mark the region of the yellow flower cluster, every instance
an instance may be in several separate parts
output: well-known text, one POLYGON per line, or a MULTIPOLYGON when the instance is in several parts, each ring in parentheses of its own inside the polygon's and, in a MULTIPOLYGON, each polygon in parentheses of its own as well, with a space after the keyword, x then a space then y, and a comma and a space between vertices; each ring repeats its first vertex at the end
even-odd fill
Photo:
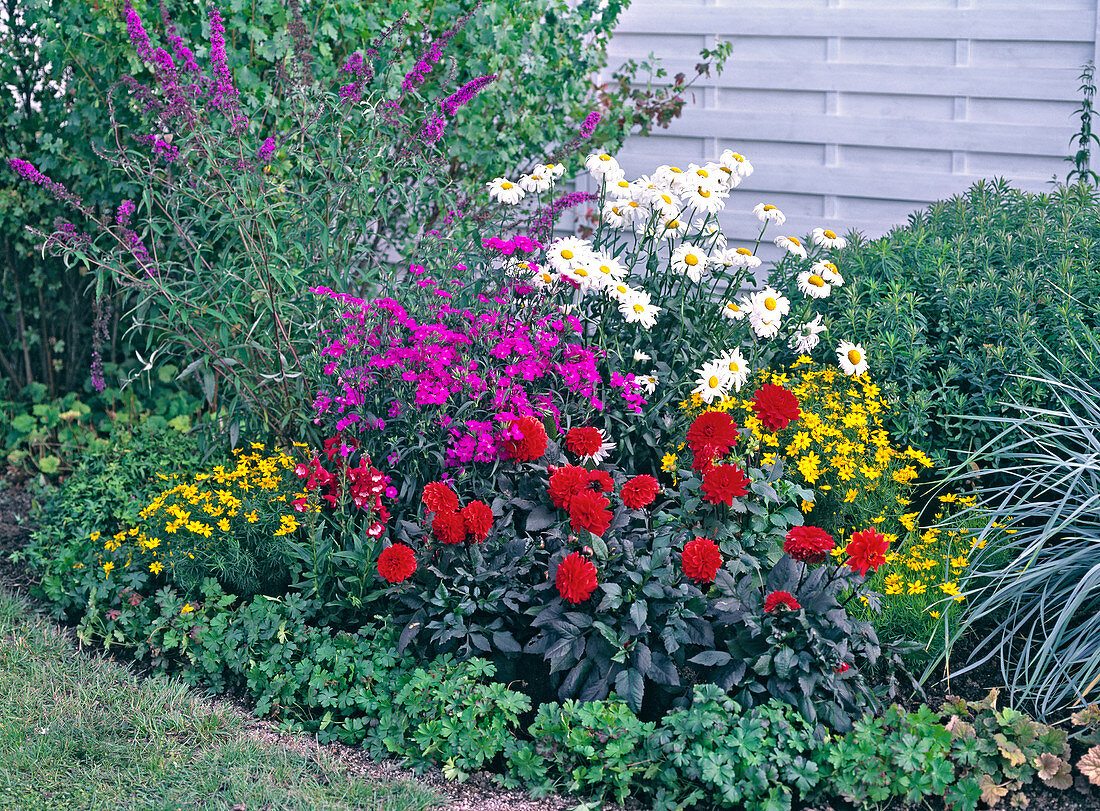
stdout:
POLYGON ((751 429, 759 450, 761 464, 768 467, 783 455, 789 475, 815 490, 815 500, 802 502, 803 511, 814 514, 811 520, 834 531, 856 530, 897 518, 909 502, 904 495, 923 469, 933 466, 930 457, 910 447, 903 450, 894 446, 882 421, 890 408, 868 375, 848 376, 836 368, 815 366, 811 359, 802 355, 787 372, 762 371, 754 376, 743 389, 747 396, 726 398, 704 409, 698 395, 680 405, 693 417, 705 410, 728 411, 739 424, 751 429), (763 427, 753 408, 752 393, 766 383, 783 386, 797 397, 802 416, 781 431, 773 432, 763 427))
MULTIPOLYGON (((296 514, 320 512, 320 504, 317 495, 302 491, 302 482, 294 471, 297 462, 282 450, 266 451, 262 443, 252 443, 248 453, 238 449, 234 467, 216 466, 211 471, 195 474, 190 481, 178 483, 161 493, 139 513, 139 525, 116 533, 104 543, 104 551, 113 552, 125 544, 133 544, 124 567, 131 566, 135 553, 152 574, 159 574, 181 554, 193 558, 196 552, 224 537, 260 531, 275 537, 292 534, 301 526, 296 514)), ((102 564, 108 577, 115 565, 109 561, 102 564)), ((168 483, 177 477, 160 476, 168 483)), ((93 533, 93 542, 98 540, 98 533, 93 533)))

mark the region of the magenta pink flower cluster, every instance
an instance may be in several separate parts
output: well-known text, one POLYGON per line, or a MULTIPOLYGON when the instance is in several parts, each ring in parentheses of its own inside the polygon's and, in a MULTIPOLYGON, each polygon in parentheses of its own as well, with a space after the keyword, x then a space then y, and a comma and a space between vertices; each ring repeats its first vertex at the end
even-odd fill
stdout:
POLYGON ((461 467, 473 462, 491 462, 501 457, 502 443, 511 436, 515 421, 529 415, 561 417, 563 407, 602 412, 608 394, 621 398, 626 408, 638 414, 645 402, 632 375, 616 375, 606 382, 599 373, 599 351, 581 343, 579 322, 573 316, 558 314, 521 317, 508 311, 516 303, 506 296, 478 296, 478 310, 455 308, 450 300, 462 283, 455 281, 441 285, 421 276, 414 284, 442 300, 430 306, 419 319, 391 297, 368 301, 319 287, 312 290, 340 303, 337 326, 328 332, 321 347, 326 381, 314 402, 317 423, 332 424, 338 432, 384 430, 387 422, 379 415, 431 423, 445 445, 448 465, 461 467))

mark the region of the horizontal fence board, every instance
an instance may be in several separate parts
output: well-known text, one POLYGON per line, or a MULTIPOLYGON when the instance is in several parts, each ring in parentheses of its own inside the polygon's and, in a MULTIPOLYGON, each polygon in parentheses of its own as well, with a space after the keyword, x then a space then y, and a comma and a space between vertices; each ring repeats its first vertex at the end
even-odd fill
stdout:
POLYGON ((660 4, 634 3, 621 15, 617 30, 624 33, 705 34, 750 36, 823 37, 910 39, 917 31, 922 39, 956 40, 961 39, 1083 42, 1092 40, 1096 17, 1087 9, 1048 9, 1038 4, 1008 13, 995 9, 921 9, 887 1, 877 8, 801 8, 795 5, 746 9, 729 6, 704 7, 665 2, 660 4))

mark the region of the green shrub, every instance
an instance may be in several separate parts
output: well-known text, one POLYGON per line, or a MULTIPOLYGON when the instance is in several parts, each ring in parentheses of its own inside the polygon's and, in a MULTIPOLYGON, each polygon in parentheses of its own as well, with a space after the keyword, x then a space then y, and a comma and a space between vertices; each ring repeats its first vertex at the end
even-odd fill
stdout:
MULTIPOLYGON (((1015 408, 1004 403, 1045 404, 1047 393, 1034 381, 1010 375, 1046 364, 1039 346, 1070 347, 1073 338, 1100 330, 1100 209, 1095 189, 1085 185, 1062 187, 1049 194, 1032 194, 1011 188, 1004 180, 978 182, 965 193, 911 215, 909 224, 873 241, 855 240, 833 258, 848 283, 825 300, 838 333, 863 344, 878 378, 892 381, 887 392, 896 400, 888 418, 895 433, 911 445, 931 453, 940 464, 979 447, 997 431, 992 423, 967 420, 966 416, 1009 416, 1015 408)), ((1074 350, 1063 354, 1071 369, 1082 370, 1088 358, 1074 350)))

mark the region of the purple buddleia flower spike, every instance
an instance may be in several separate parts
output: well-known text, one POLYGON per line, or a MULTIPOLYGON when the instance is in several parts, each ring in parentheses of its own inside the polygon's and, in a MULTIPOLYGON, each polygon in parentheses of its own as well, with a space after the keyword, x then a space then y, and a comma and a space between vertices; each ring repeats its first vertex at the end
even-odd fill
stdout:
POLYGON ((465 84, 454 93, 446 98, 441 104, 442 111, 450 116, 454 116, 458 109, 467 104, 486 87, 499 77, 494 74, 488 74, 477 78, 465 84))

